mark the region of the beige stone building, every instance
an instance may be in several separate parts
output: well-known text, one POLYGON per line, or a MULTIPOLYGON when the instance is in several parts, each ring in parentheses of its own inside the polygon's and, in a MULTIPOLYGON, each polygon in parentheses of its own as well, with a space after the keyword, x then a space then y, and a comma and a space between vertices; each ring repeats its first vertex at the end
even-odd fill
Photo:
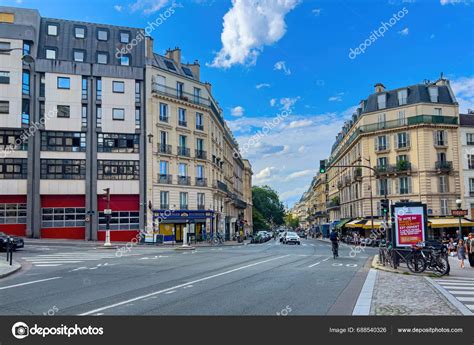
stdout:
POLYGON ((223 117, 222 111, 213 96, 211 85, 200 80, 200 67, 198 61, 191 64, 182 64, 180 48, 168 50, 164 56, 151 52, 152 41, 148 43, 147 62, 147 122, 149 131, 147 157, 147 193, 150 197, 149 204, 149 219, 154 219, 155 226, 165 237, 165 241, 182 241, 184 227, 189 224, 189 233, 194 234, 197 240, 203 240, 212 232, 217 230, 230 239, 247 224, 247 230, 251 231, 252 222, 251 211, 251 165, 240 156, 237 143, 223 117))

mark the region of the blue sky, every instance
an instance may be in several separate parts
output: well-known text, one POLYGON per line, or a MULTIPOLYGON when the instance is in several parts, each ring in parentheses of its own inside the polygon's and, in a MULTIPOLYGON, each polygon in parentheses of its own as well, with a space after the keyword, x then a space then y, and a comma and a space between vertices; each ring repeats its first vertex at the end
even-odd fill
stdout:
POLYGON ((152 35, 155 40, 155 51, 162 53, 168 48, 178 46, 182 49, 184 59, 191 62, 198 58, 202 66, 201 78, 213 84, 214 93, 225 113, 225 117, 242 147, 249 144, 245 154, 253 164, 255 183, 272 185, 289 206, 299 199, 316 172, 320 160, 327 157, 335 136, 358 102, 372 92, 374 83, 381 82, 389 89, 418 83, 425 79, 434 80, 443 72, 452 82, 462 111, 474 107, 474 35, 472 21, 474 10, 474 0, 302 0, 99 0, 95 1, 33 0, 0 0, 0 4, 39 9, 43 16, 138 27, 144 27, 174 4, 174 13, 152 35), (385 24, 385 33, 352 60, 349 56, 350 48, 355 49, 385 22, 389 24, 394 15, 398 16, 391 26, 385 24), (264 136, 255 141, 248 141, 252 136, 283 110, 290 110, 290 115, 284 118, 264 136))

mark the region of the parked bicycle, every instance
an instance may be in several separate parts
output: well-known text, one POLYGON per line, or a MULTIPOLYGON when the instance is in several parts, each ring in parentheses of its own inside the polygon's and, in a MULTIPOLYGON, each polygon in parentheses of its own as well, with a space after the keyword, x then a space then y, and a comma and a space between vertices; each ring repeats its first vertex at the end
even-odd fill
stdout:
POLYGON ((407 265, 410 270, 415 273, 420 273, 426 270, 432 271, 435 275, 442 276, 448 274, 450 270, 449 262, 447 254, 447 250, 445 246, 441 245, 437 246, 433 245, 428 245, 428 247, 425 243, 421 243, 413 247, 410 254, 407 258, 407 265))
POLYGON ((208 242, 212 245, 221 245, 224 243, 224 239, 223 238, 219 232, 215 232, 217 233, 212 233, 208 240, 208 242))

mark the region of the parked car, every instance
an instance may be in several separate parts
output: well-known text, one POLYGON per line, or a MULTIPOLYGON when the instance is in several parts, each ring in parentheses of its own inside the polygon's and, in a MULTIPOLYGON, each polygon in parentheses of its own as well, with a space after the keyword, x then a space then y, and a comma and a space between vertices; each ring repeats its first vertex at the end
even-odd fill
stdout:
POLYGON ((300 237, 294 232, 287 232, 283 240, 284 245, 285 244, 294 243, 299 245, 301 244, 300 237))
POLYGON ((265 238, 263 233, 261 232, 256 233, 258 234, 253 235, 251 239, 251 243, 261 243, 265 242, 265 238))
POLYGON ((8 242, 8 238, 11 237, 13 240, 14 250, 19 249, 17 248, 22 248, 24 247, 24 243, 23 239, 15 236, 11 236, 3 232, 0 232, 0 250, 7 250, 8 242))

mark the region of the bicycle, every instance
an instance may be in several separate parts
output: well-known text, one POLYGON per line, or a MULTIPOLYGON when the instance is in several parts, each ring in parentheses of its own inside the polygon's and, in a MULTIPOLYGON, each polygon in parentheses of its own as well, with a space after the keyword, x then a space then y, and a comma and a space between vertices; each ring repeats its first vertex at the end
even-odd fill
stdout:
POLYGON ((428 269, 428 270, 433 271, 435 275, 439 276, 443 276, 449 273, 450 267, 446 249, 444 246, 437 247, 433 246, 426 246, 426 248, 424 243, 420 243, 420 244, 413 246, 412 251, 407 259, 407 265, 410 270, 415 273, 421 273, 428 269))
POLYGON ((220 234, 221 233, 217 233, 217 235, 213 233, 209 238, 208 242, 212 245, 221 245, 225 242, 220 234))
POLYGON ((332 241, 332 247, 333 257, 335 260, 337 256, 338 258, 338 242, 336 241, 332 241))

